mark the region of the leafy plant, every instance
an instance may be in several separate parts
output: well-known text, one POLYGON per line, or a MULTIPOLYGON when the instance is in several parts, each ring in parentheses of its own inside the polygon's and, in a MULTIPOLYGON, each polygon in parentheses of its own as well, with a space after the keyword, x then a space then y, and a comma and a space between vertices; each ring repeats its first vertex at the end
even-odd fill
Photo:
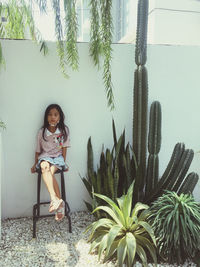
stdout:
POLYGON ((150 214, 149 221, 153 228, 156 237, 159 254, 163 257, 163 259, 171 263, 177 262, 180 263, 184 262, 187 258, 193 258, 200 247, 200 205, 194 199, 192 195, 182 193, 179 197, 178 193, 167 191, 153 203, 150 209, 150 214))
POLYGON ((133 181, 134 173, 137 168, 137 164, 135 160, 135 156, 133 151, 131 149, 129 143, 125 146, 125 130, 117 141, 114 119, 112 123, 113 129, 113 134, 114 144, 111 150, 107 148, 105 153, 103 148, 100 156, 99 163, 96 170, 94 169, 93 162, 93 150, 90 136, 87 146, 87 176, 82 178, 82 180, 86 187, 92 199, 92 203, 85 202, 85 203, 90 212, 98 206, 102 204, 102 199, 96 198, 95 193, 103 194, 110 198, 115 202, 117 197, 119 197, 124 193, 126 193, 130 185, 133 181))
POLYGON ((145 251, 149 252, 155 264, 157 263, 156 252, 155 248, 156 244, 154 234, 152 228, 146 221, 149 215, 148 206, 141 203, 136 204, 132 211, 132 202, 133 184, 131 184, 126 195, 123 195, 121 198, 117 198, 117 204, 107 197, 96 193, 95 196, 105 201, 109 206, 99 206, 93 211, 94 213, 101 210, 105 212, 108 216, 108 218, 102 218, 87 227, 86 232, 92 230, 88 240, 92 242, 90 252, 97 247, 98 249, 99 260, 105 251, 104 262, 108 260, 113 256, 116 256, 119 266, 122 266, 125 262, 128 267, 132 267, 135 262, 137 257, 141 260, 144 266, 147 266, 147 256, 145 251))

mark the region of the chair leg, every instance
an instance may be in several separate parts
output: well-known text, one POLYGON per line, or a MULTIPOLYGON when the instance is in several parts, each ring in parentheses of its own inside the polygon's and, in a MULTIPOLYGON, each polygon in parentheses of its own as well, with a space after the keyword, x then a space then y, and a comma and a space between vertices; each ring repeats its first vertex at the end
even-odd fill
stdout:
POLYGON ((64 174, 62 170, 61 172, 61 196, 65 203, 66 201, 66 196, 65 187, 64 178, 64 174))
POLYGON ((67 217, 69 225, 69 231, 71 234, 72 230, 71 223, 71 218, 69 214, 70 210, 70 208, 66 200, 65 184, 64 181, 64 174, 62 170, 61 172, 61 194, 62 198, 65 203, 65 216, 67 217))
POLYGON ((40 216, 40 195, 41 181, 41 174, 39 171, 38 175, 37 190, 37 216, 40 216))
POLYGON ((36 224, 37 220, 36 215, 37 204, 33 206, 33 238, 36 238, 36 224))

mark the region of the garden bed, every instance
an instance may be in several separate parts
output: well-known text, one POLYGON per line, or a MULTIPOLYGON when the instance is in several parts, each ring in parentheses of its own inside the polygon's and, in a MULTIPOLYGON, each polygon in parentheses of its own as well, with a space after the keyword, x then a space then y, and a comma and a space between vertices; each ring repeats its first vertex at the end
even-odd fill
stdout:
MULTIPOLYGON (((32 239, 32 218, 7 219, 2 221, 2 239, 0 243, 0 263, 1 267, 8 266, 43 266, 47 267, 54 266, 61 267, 68 266, 85 267, 83 266, 92 267, 104 266, 111 267, 118 265, 114 262, 110 262, 103 264, 102 261, 98 263, 98 256, 95 254, 89 254, 90 245, 87 241, 87 236, 82 235, 85 229, 93 220, 93 217, 87 212, 75 212, 71 214, 72 222, 72 233, 68 233, 68 226, 66 218, 62 222, 57 222, 52 218, 48 218, 40 219, 37 223, 37 239, 32 239)), ((181 266, 188 267, 195 267, 196 265, 190 261, 181 266)), ((172 266, 174 265, 163 264, 159 264, 160 267, 172 266)), ((139 262, 135 266, 142 266, 139 262)), ((149 266, 153 266, 150 263, 149 266)))

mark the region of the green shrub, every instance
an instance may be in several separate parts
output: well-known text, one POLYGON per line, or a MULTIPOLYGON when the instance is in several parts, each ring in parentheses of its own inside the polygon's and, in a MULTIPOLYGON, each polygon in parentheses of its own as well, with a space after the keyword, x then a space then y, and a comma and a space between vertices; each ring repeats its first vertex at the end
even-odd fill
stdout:
POLYGON ((132 202, 133 184, 131 184, 126 195, 124 195, 120 198, 117 198, 117 204, 109 198, 103 195, 94 194, 99 198, 107 202, 109 206, 99 206, 92 212, 96 212, 102 209, 108 216, 108 218, 101 218, 87 227, 86 232, 91 229, 91 233, 89 239, 92 242, 90 252, 94 249, 98 247, 98 255, 100 260, 103 252, 105 252, 104 262, 110 259, 112 257, 116 255, 119 266, 121 266, 125 263, 130 267, 135 263, 137 255, 145 266, 147 266, 147 256, 145 251, 146 249, 153 259, 154 263, 157 263, 156 252, 155 248, 156 244, 154 234, 152 228, 146 221, 149 214, 148 206, 138 202, 132 210, 132 202), (139 216, 138 213, 143 210, 139 216))
POLYGON ((160 256, 166 261, 170 263, 179 262, 177 263, 182 263, 188 258, 192 259, 195 255, 197 251, 200 247, 200 205, 194 199, 192 195, 186 194, 182 194, 179 196, 174 192, 166 191, 166 193, 164 194, 155 201, 150 209, 151 213, 149 217, 149 222, 153 227, 157 242, 158 251, 160 256))

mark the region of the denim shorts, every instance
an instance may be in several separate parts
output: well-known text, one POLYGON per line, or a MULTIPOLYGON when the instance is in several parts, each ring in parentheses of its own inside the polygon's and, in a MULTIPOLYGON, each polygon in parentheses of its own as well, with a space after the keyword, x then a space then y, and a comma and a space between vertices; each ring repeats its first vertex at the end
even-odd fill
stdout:
POLYGON ((37 165, 36 164, 36 169, 40 169, 40 164, 42 161, 46 161, 50 163, 50 164, 55 166, 59 169, 61 170, 61 169, 65 170, 69 168, 68 167, 66 163, 65 164, 64 159, 62 155, 61 155, 57 157, 43 157, 39 159, 37 165))

